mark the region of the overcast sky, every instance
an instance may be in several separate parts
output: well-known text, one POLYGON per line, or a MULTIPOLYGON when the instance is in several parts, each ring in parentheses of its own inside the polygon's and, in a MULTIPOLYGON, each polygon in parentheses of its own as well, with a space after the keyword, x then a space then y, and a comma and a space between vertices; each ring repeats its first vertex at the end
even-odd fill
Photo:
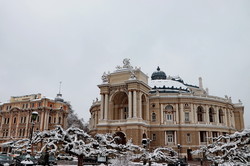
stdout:
POLYGON ((250 1, 239 0, 235 1, 226 0, 192 1, 183 0, 163 1, 149 1, 145 0, 131 1, 122 1, 74 0, 70 1, 58 0, 45 0, 41 1, 27 0, 0 0, 0 101, 5 102, 12 96, 40 93, 48 97, 55 97, 59 88, 59 81, 63 82, 61 91, 65 100, 70 101, 75 111, 87 122, 90 116, 89 108, 96 97, 100 99, 98 85, 102 83, 101 78, 104 71, 114 71, 117 65, 122 65, 123 58, 129 58, 132 65, 141 67, 142 71, 151 76, 158 66, 169 75, 179 75, 186 83, 198 85, 198 77, 202 76, 204 87, 209 89, 210 95, 223 97, 227 95, 232 97, 233 102, 237 103, 240 98, 245 106, 245 126, 250 126, 250 80, 250 1))

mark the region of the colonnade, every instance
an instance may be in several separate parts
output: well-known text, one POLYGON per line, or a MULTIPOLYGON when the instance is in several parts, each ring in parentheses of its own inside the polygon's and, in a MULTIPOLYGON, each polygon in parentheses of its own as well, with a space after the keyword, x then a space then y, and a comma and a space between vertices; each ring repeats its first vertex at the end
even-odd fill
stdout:
MULTIPOLYGON (((142 112, 145 111, 145 113, 150 114, 145 110, 148 110, 148 104, 143 107, 142 102, 142 97, 143 93, 141 91, 135 90, 129 90, 128 93, 128 119, 137 118, 141 119, 142 117, 142 112)), ((112 110, 109 110, 109 103, 110 97, 108 93, 103 93, 101 94, 101 98, 100 119, 103 120, 108 120, 108 116, 110 118, 109 112, 112 110)), ((146 118, 147 120, 149 115, 147 115, 146 118)), ((147 100, 146 98, 144 99, 147 100)), ((146 101, 144 102, 147 103, 146 101)))

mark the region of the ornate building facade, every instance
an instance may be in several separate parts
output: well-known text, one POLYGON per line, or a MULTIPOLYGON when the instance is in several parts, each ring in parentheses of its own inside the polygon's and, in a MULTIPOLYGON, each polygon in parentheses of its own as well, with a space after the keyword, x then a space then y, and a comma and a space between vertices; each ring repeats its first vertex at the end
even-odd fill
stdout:
POLYGON ((125 143, 128 139, 132 139, 134 144, 141 145, 143 138, 150 138, 149 148, 164 147, 171 147, 178 151, 182 156, 192 160, 191 152, 203 145, 207 144, 211 141, 210 137, 216 137, 223 134, 230 134, 244 129, 244 107, 241 102, 237 103, 233 103, 230 97, 225 96, 224 98, 210 95, 203 87, 201 78, 199 78, 199 86, 191 85, 187 84, 179 77, 168 76, 158 67, 156 71, 151 75, 151 80, 148 82, 148 76, 142 72, 140 68, 130 66, 129 59, 124 59, 123 66, 117 66, 115 71, 107 74, 105 72, 102 77, 103 83, 98 86, 100 90, 101 100, 94 101, 90 109, 91 116, 90 121, 90 134, 103 133, 112 133, 121 137, 121 143, 125 143))
MULTIPOLYGON (((34 123, 34 131, 42 131, 47 130, 54 129, 55 125, 61 125, 64 129, 67 124, 67 116, 70 108, 70 104, 64 101, 60 92, 55 99, 51 99, 44 97, 40 94, 34 94, 22 96, 11 97, 9 102, 4 103, 0 103, 0 143, 15 140, 26 138, 29 138, 32 124, 31 121, 31 115, 34 111, 38 113, 38 117, 34 123)), ((7 151, 7 148, 1 147, 1 151, 7 151)))

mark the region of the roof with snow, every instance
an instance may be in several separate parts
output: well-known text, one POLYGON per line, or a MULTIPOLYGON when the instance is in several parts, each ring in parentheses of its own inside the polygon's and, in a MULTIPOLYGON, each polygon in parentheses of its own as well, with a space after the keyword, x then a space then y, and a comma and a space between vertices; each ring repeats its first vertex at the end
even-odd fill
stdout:
POLYGON ((149 86, 153 89, 149 92, 151 93, 155 93, 157 91, 160 93, 190 93, 192 89, 199 89, 199 87, 194 85, 191 85, 186 83, 178 76, 166 76, 165 72, 160 70, 160 68, 158 67, 156 72, 153 73, 151 77, 151 81, 149 84, 149 86))

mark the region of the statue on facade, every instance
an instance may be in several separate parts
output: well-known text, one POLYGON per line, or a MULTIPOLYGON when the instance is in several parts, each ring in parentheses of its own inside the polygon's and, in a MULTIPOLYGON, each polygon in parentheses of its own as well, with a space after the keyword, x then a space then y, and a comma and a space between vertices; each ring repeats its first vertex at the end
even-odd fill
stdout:
POLYGON ((133 69, 133 68, 130 63, 130 59, 129 58, 125 58, 123 61, 123 66, 122 67, 118 65, 117 67, 116 65, 116 70, 127 69, 131 69, 129 70, 133 69))
POLYGON ((124 63, 123 68, 131 68, 132 66, 130 64, 130 59, 126 58, 123 60, 123 65, 124 63))
POLYGON ((108 76, 105 71, 103 75, 102 74, 102 79, 103 83, 107 83, 108 81, 108 76))

